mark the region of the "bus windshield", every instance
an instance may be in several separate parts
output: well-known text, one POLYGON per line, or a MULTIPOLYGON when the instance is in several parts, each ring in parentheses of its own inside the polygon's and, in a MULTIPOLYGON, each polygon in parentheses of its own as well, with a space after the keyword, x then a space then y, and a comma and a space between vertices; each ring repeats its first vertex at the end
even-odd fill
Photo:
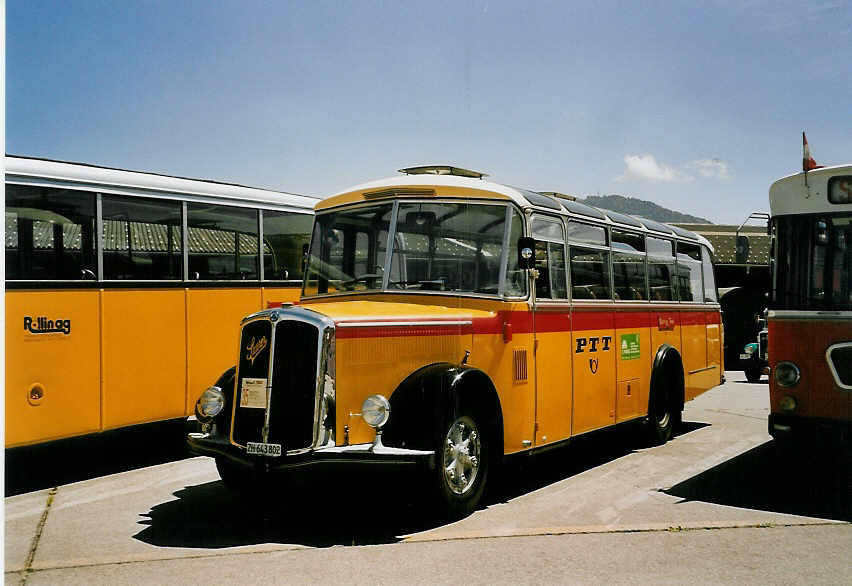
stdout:
POLYGON ((775 260, 774 306, 778 309, 842 310, 852 309, 852 284, 849 279, 852 274, 852 214, 842 214, 826 215, 809 215, 781 216, 775 218, 773 228, 777 249, 775 260))
MULTIPOLYGON (((507 205, 501 204, 454 202, 399 202, 395 217, 392 203, 319 214, 316 218, 304 288, 305 296, 346 292, 380 290, 433 291, 500 295, 501 267, 504 262, 504 240, 506 236, 507 205), (388 256, 389 233, 394 240, 388 256), (397 221, 389 232, 393 216, 397 221)), ((501 293, 512 296, 523 295, 525 283, 512 258, 508 260, 507 282, 501 293)), ((513 210, 509 238, 516 240, 522 233, 520 214, 513 210)))

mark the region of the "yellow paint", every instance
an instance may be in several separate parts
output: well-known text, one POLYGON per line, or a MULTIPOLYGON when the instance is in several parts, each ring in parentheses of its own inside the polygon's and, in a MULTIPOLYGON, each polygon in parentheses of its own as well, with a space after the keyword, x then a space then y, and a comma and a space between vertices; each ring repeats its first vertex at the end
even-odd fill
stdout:
POLYGON ((130 425, 186 416, 193 413, 195 400, 226 369, 236 363, 240 321, 245 315, 265 308, 268 302, 292 302, 298 300, 300 290, 295 287, 250 288, 172 289, 114 289, 6 291, 6 448, 27 445, 130 425), (69 319, 72 333, 30 334, 23 329, 24 316, 69 319), (37 401, 28 400, 30 389, 38 384, 44 395, 37 401))
POLYGON ((615 365, 616 348, 614 342, 614 330, 610 329, 575 331, 572 336, 574 402, 573 421, 573 435, 597 429, 615 423, 616 376, 615 365), (611 339, 609 350, 603 350, 602 344, 599 343, 596 351, 591 351, 590 345, 586 345, 583 352, 576 352, 578 338, 602 337, 607 336, 611 339))
POLYGON ((572 390, 572 354, 570 334, 566 332, 544 332, 536 335, 537 347, 535 354, 536 370, 536 417, 537 421, 535 445, 538 446, 566 439, 571 436, 572 390))
POLYGON ((13 447, 98 431, 100 427, 99 346, 99 291, 54 290, 34 292, 10 291, 6 293, 5 423, 6 447, 13 447), (32 334, 24 330, 24 318, 28 317, 71 320, 71 333, 32 334), (28 390, 35 384, 43 386, 43 396, 37 405, 31 405, 28 399, 28 390))
POLYGON ((184 302, 184 290, 117 289, 102 291, 102 340, 103 430, 182 416, 185 412, 186 376, 186 316, 184 302))
MULTIPOLYGON (((491 191, 464 187, 437 185, 418 185, 409 187, 413 189, 434 190, 434 197, 441 198, 483 199, 502 200, 510 200, 508 196, 491 191)), ((393 188, 375 188, 344 193, 324 199, 314 206, 317 211, 342 205, 366 201, 365 194, 393 188)), ((370 198, 371 201, 392 201, 391 198, 370 198)))

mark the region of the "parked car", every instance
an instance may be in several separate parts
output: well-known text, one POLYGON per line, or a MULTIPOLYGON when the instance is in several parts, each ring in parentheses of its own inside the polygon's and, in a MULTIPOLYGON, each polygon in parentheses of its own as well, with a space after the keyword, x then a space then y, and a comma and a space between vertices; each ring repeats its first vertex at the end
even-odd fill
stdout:
POLYGON ((765 314, 764 317, 758 319, 758 326, 760 329, 757 336, 757 341, 746 344, 740 356, 747 381, 751 383, 757 383, 763 374, 768 371, 768 330, 766 324, 765 314))

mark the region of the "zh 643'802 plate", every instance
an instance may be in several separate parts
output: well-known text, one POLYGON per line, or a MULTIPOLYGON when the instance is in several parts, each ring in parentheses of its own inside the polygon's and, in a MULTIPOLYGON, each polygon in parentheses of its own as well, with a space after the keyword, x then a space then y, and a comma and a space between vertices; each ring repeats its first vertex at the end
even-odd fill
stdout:
POLYGON ((281 444, 248 442, 246 446, 248 455, 258 455, 270 457, 280 457, 282 454, 282 448, 281 444))

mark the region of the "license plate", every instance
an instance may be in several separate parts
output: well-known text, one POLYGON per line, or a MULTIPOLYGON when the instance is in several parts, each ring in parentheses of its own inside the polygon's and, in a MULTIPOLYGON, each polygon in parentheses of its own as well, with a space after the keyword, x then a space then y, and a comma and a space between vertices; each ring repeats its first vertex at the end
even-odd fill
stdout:
POLYGON ((247 454, 252 455, 258 455, 270 457, 280 457, 282 454, 282 446, 279 444, 248 442, 247 445, 247 454))
POLYGON ((742 359, 746 360, 751 358, 751 355, 749 354, 740 354, 740 359, 742 359))

